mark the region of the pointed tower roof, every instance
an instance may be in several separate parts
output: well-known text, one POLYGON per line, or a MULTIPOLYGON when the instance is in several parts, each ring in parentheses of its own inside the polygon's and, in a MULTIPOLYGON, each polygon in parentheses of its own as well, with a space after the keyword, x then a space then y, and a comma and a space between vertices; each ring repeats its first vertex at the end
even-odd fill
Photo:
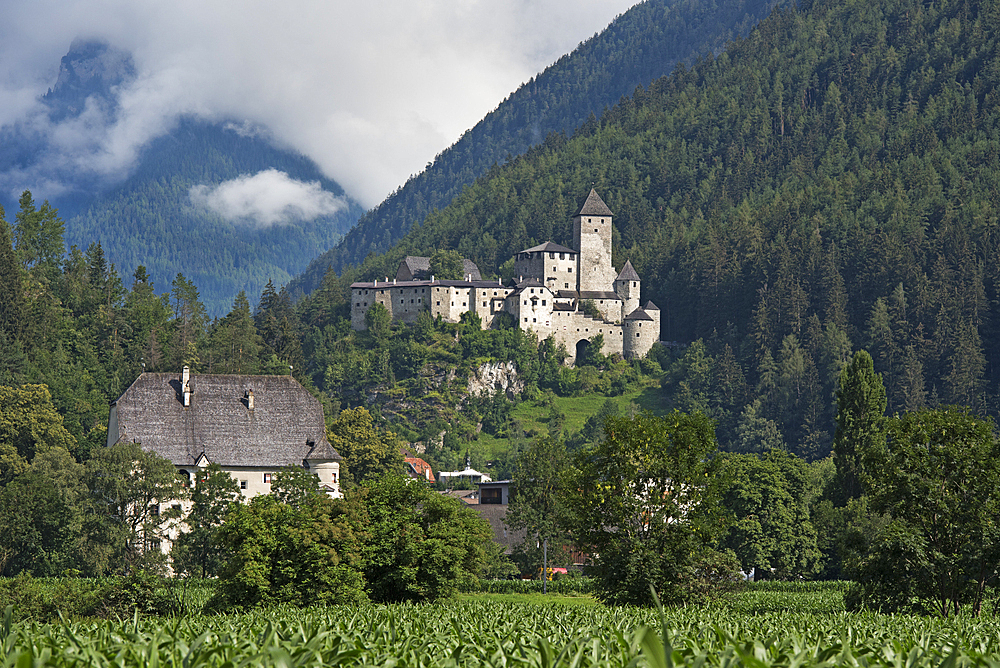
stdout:
POLYGON ((595 190, 592 188, 585 202, 579 211, 576 216, 588 215, 591 216, 613 216, 613 214, 595 190))
POLYGON ((627 321, 642 320, 651 321, 655 320, 643 309, 637 308, 630 314, 624 319, 627 321))
POLYGON ((647 301, 647 304, 642 309, 648 312, 649 311, 659 311, 660 309, 651 301, 647 301))
POLYGON ((640 278, 629 261, 628 260, 616 280, 635 281, 639 281, 640 278))

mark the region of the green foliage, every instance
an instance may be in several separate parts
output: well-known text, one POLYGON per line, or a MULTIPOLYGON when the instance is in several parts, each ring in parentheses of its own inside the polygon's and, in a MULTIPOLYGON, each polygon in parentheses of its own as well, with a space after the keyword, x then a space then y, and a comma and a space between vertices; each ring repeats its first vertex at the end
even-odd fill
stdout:
POLYGON ((476 579, 498 549, 489 524, 474 511, 465 507, 461 501, 438 493, 424 485, 395 475, 384 475, 379 478, 369 480, 354 493, 366 509, 367 520, 365 525, 370 537, 364 548, 364 573, 369 595, 374 601, 391 602, 408 600, 431 601, 454 596, 462 586, 476 579))
POLYGON ((699 599, 727 589, 739 579, 738 565, 732 553, 718 553, 712 548, 723 527, 719 498, 723 481, 721 459, 711 457, 717 448, 711 421, 701 413, 687 414, 675 411, 662 418, 644 415, 633 418, 609 417, 605 423, 606 439, 576 456, 576 469, 570 472, 562 486, 568 526, 577 544, 591 546, 596 554, 594 573, 598 598, 609 603, 651 604, 649 586, 655 587, 661 599, 670 604, 699 599))
POLYGON ((356 603, 366 599, 360 570, 361 522, 356 504, 333 500, 321 495, 311 497, 298 507, 283 503, 270 494, 254 497, 248 504, 235 506, 217 534, 229 557, 222 569, 215 593, 207 605, 208 609, 223 610, 235 607, 244 609, 281 603, 291 603, 299 606, 356 603))
POLYGON ((855 354, 850 364, 841 372, 839 389, 837 395, 837 426, 834 442, 834 460, 837 466, 836 488, 835 493, 842 505, 850 499, 861 495, 864 472, 862 463, 866 454, 880 448, 884 439, 883 423, 886 404, 886 397, 881 375, 875 373, 872 358, 867 352, 862 350, 855 354))
POLYGON ((26 385, 19 388, 0 386, 0 484, 7 482, 26 470, 36 454, 52 448, 62 448, 69 451, 75 450, 76 441, 64 426, 62 417, 56 410, 47 387, 43 385, 26 385))
POLYGON ((235 478, 214 462, 207 469, 199 472, 191 493, 192 506, 183 520, 187 530, 180 534, 173 542, 171 554, 172 565, 175 572, 204 578, 218 576, 226 555, 216 535, 227 514, 241 499, 239 485, 235 478))
POLYGON ((570 464, 565 444, 558 436, 539 436, 518 454, 516 467, 512 479, 513 495, 503 522, 510 528, 527 530, 526 543, 536 543, 540 540, 552 542, 565 535, 558 522, 563 511, 560 506, 559 486, 570 464))
POLYGON ((888 611, 924 608, 942 616, 957 614, 963 604, 970 603, 975 614, 980 613, 987 586, 996 581, 995 565, 1000 557, 1000 538, 995 521, 1000 509, 1000 452, 991 421, 980 420, 961 408, 916 411, 888 421, 885 444, 864 453, 865 485, 875 510, 889 515, 893 521, 875 537, 855 568, 859 587, 851 603, 888 611))
POLYGON ((438 249, 430 256, 430 274, 438 280, 465 280, 463 258, 458 251, 438 249))
POLYGON ((354 482, 359 484, 387 473, 402 473, 403 461, 396 435, 375 424, 373 416, 364 408, 343 410, 339 416, 328 424, 328 440, 334 448, 344 459, 341 470, 342 480, 349 474, 354 482))
POLYGON ((814 576, 819 570, 820 553, 817 547, 817 533, 809 518, 810 510, 804 497, 806 472, 804 461, 779 450, 772 450, 763 456, 734 454, 725 458, 727 484, 722 497, 723 506, 733 515, 720 545, 735 552, 744 573, 754 573, 756 579, 799 579, 814 576))
POLYGON ((163 568, 161 545, 167 522, 180 519, 180 507, 161 511, 161 506, 186 497, 188 492, 170 460, 144 450, 139 443, 123 442, 96 450, 86 464, 86 477, 91 496, 92 514, 87 526, 93 542, 105 561, 104 568, 126 574, 139 570, 163 568))

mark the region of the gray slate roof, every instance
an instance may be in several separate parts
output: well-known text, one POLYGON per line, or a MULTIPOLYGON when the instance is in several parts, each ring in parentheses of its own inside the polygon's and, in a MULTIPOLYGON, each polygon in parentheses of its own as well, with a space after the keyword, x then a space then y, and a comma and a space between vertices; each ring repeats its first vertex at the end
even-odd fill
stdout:
POLYGON ((647 301, 646 305, 642 309, 648 312, 649 311, 659 311, 660 309, 651 301, 647 301))
POLYGON ((636 320, 653 321, 653 318, 646 313, 644 309, 638 308, 635 310, 624 319, 628 321, 636 320))
POLYGON ((640 278, 635 270, 628 260, 616 280, 640 281, 640 278))
POLYGON ((190 407, 183 407, 180 373, 142 373, 115 403, 118 430, 117 441, 137 441, 145 448, 169 459, 176 465, 194 465, 202 453, 212 462, 222 466, 263 467, 302 466, 305 460, 338 460, 343 459, 327 441, 322 406, 292 376, 224 375, 191 375, 190 382, 192 393, 190 407), (248 409, 245 394, 251 388, 254 393, 254 411, 248 409))
POLYGON ((592 216, 613 216, 611 211, 594 189, 592 189, 589 194, 584 204, 576 215, 577 216, 587 215, 592 216))

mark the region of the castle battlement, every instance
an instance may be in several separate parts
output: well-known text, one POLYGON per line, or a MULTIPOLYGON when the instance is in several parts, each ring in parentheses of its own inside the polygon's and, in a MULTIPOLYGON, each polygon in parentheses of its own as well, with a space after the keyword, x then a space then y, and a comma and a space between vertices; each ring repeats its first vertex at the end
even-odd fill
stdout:
POLYGON ((573 360, 590 339, 599 334, 604 338, 602 353, 618 353, 627 358, 644 357, 660 337, 660 311, 651 301, 643 308, 639 307, 641 280, 629 261, 619 273, 611 264, 612 213, 593 189, 584 204, 574 217, 574 249, 549 242, 518 252, 515 258, 516 285, 480 280, 478 267, 469 260, 464 260, 465 280, 437 280, 429 274, 428 258, 409 256, 401 263, 395 280, 352 283, 352 327, 356 330, 366 330, 365 315, 375 303, 383 304, 394 320, 413 323, 422 310, 449 322, 458 322, 464 312, 472 312, 478 315, 484 328, 489 328, 500 313, 511 314, 521 329, 534 331, 540 340, 550 337, 564 345, 573 360), (583 312, 584 302, 592 303, 602 317, 596 319, 583 312))

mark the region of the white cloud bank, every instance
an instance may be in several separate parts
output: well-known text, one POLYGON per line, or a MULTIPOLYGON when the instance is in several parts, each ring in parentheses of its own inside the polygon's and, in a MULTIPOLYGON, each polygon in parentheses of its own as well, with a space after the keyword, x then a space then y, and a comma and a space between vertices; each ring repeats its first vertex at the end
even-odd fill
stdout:
POLYGON ((111 128, 76 121, 71 127, 39 127, 63 147, 63 166, 112 176, 127 171, 143 143, 169 130, 180 113, 266 127, 278 141, 313 158, 321 168, 366 206, 373 206, 442 151, 521 84, 633 5, 635 0, 377 0, 368 3, 343 0, 245 0, 239 3, 215 0, 0 0, 0 124, 39 122, 37 97, 54 83, 61 58, 74 38, 100 39, 134 54, 139 77, 121 93, 121 115, 111 128))
POLYGON ((319 182, 303 182, 290 178, 286 172, 270 169, 251 175, 244 175, 215 186, 199 185, 192 187, 189 194, 193 205, 205 208, 221 216, 228 221, 253 225, 258 227, 313 220, 319 217, 332 215, 347 205, 343 200, 324 190, 319 182))

